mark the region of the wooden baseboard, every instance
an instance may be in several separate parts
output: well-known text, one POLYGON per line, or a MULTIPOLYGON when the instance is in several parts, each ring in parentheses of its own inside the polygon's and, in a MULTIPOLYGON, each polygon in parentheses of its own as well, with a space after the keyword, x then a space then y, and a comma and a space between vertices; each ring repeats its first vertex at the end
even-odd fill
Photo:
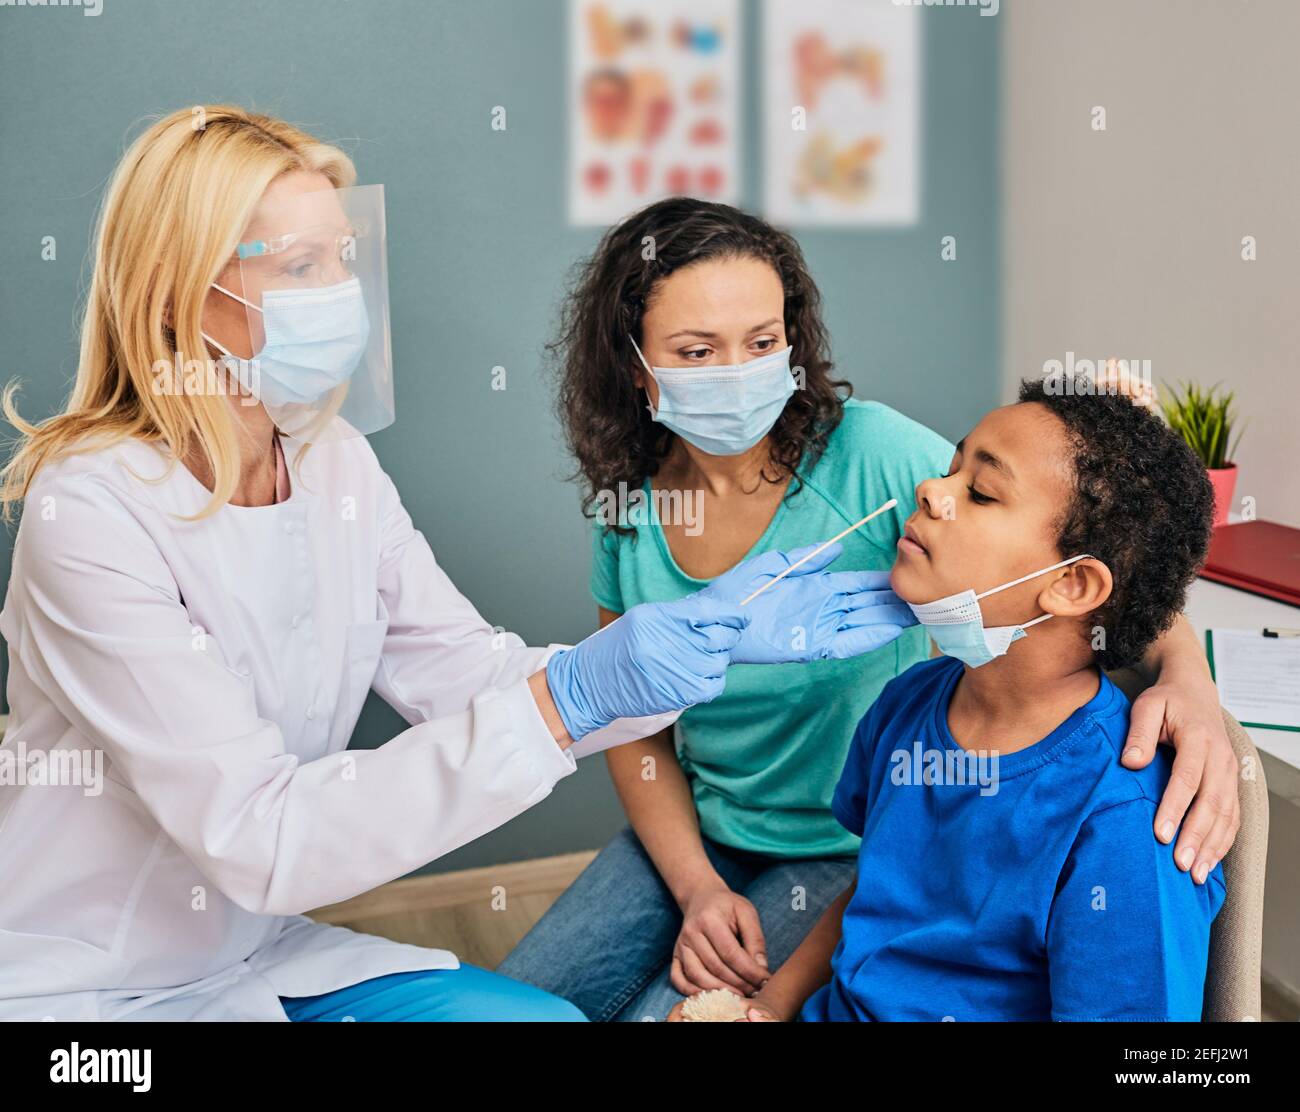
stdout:
POLYGON ((391 882, 354 898, 309 912, 312 918, 329 924, 351 925, 364 920, 404 914, 421 913, 477 904, 491 905, 495 891, 503 890, 507 897, 515 896, 556 895, 566 889, 597 853, 593 850, 448 873, 407 878, 391 882))
POLYGON ((437 875, 419 876, 391 882, 363 895, 308 913, 318 921, 418 946, 450 950, 463 961, 491 970, 496 968, 596 854, 590 851, 437 875))

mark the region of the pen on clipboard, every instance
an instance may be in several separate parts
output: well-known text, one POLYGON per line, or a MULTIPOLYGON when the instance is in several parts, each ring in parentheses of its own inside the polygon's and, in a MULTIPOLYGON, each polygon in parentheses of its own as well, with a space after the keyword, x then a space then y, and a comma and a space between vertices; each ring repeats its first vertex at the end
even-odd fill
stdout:
POLYGON ((1288 628, 1273 628, 1265 627, 1262 632, 1264 637, 1269 638, 1289 638, 1300 637, 1300 629, 1288 628))

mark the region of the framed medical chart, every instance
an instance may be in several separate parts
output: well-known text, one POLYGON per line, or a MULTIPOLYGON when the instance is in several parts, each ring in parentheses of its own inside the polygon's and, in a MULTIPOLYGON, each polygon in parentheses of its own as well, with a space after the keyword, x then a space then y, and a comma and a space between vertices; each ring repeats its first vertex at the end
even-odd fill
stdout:
POLYGON ((920 204, 920 8, 914 5, 897 5, 889 0, 764 0, 762 33, 764 210, 767 218, 780 225, 906 225, 918 221, 920 204))
POLYGON ((739 195, 738 138, 740 0, 569 0, 569 211, 572 224, 606 226, 655 200, 680 193, 734 204, 739 195))

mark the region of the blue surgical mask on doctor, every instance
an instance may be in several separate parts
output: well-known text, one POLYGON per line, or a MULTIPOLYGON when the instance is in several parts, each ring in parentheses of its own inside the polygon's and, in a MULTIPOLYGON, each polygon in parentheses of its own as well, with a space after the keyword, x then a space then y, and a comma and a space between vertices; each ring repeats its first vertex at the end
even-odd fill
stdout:
POLYGON ((772 428, 796 388, 790 366, 791 346, 738 365, 673 368, 651 367, 634 339, 629 337, 639 357, 659 388, 658 406, 651 406, 652 418, 700 450, 712 455, 729 456, 741 454, 762 440, 772 428))
POLYGON ((920 624, 924 626, 942 653, 959 660, 971 667, 979 667, 1005 654, 1012 643, 1026 636, 1026 630, 1052 617, 1050 613, 1015 625, 988 627, 984 625, 979 600, 1089 557, 1082 554, 977 594, 971 589, 928 603, 908 604, 920 624))
POLYGON ((231 365, 243 387, 255 395, 267 407, 314 404, 351 378, 366 351, 369 334, 369 319, 359 279, 355 277, 325 287, 272 289, 264 291, 260 308, 214 282, 213 288, 262 314, 265 344, 253 359, 238 358, 204 332, 202 336, 220 350, 231 365))

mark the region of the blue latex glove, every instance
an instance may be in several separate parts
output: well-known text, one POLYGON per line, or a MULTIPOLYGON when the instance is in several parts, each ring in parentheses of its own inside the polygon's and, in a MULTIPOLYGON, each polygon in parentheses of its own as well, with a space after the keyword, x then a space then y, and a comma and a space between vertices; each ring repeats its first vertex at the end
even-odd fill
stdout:
MULTIPOLYGON (((869 652, 895 640, 905 628, 917 623, 914 614, 889 588, 889 573, 872 571, 830 573, 823 570, 839 556, 843 547, 837 542, 740 609, 751 617, 731 655, 731 663, 771 664, 847 658, 869 652)), ((748 560, 716 579, 701 595, 737 604, 818 546, 812 545, 786 553, 775 551, 748 560)))
POLYGON ((697 593, 673 602, 640 604, 571 649, 552 655, 546 669, 551 695, 568 732, 575 741, 618 718, 641 716, 678 710, 714 699, 723 689, 731 651, 750 619, 738 605, 697 593))

